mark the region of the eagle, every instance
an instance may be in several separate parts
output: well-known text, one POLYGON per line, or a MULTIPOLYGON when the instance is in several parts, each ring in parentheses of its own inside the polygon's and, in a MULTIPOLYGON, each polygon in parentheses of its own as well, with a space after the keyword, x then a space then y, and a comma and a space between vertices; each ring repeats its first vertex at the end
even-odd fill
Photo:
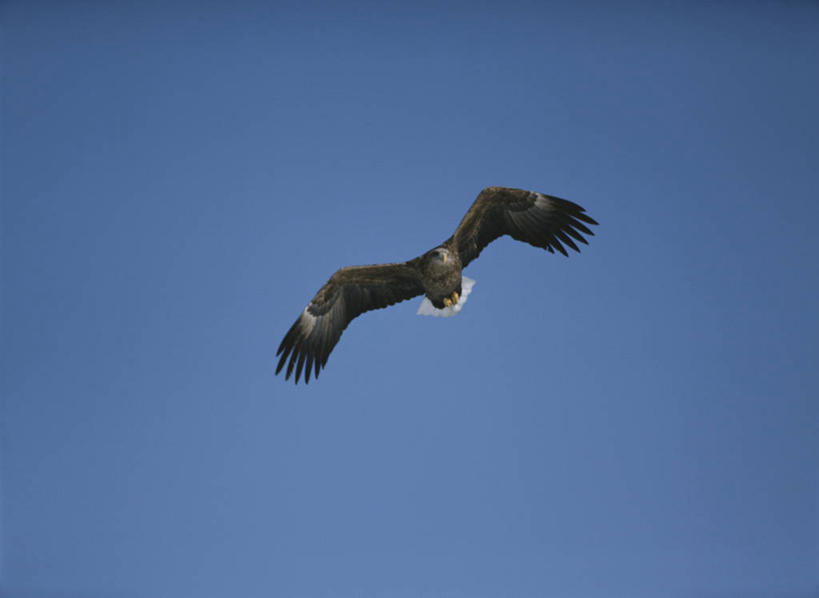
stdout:
POLYGON ((493 186, 481 191, 451 237, 438 246, 409 261, 397 263, 344 267, 336 271, 307 305, 282 340, 276 355, 280 356, 276 370, 278 375, 287 364, 285 379, 289 379, 294 371, 297 384, 303 371, 305 383, 309 382, 312 370, 317 379, 344 330, 354 318, 367 311, 383 308, 423 294, 424 298, 418 311, 420 315, 450 316, 459 313, 475 282, 462 275, 462 270, 477 257, 488 244, 500 237, 506 235, 552 253, 556 250, 568 257, 567 247, 579 252, 577 242, 587 244, 583 234, 591 236, 595 234, 586 226, 599 224, 586 214, 584 208, 568 200, 528 190, 493 186))

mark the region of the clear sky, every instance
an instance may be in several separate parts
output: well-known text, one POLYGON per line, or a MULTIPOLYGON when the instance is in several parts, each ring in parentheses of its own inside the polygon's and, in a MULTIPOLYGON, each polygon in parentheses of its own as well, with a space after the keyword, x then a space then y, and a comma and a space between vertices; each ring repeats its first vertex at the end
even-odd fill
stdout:
POLYGON ((546 3, 8 2, 2 4, 2 313, 1 594, 26 598, 395 597, 808 597, 819 593, 819 163, 819 6, 813 2, 705 3, 546 3), (295 385, 273 375, 275 347, 304 306, 338 266, 411 259, 447 238, 480 189, 488 185, 523 187, 572 199, 601 223, 587 249, 567 259, 503 238, 465 271, 478 282, 462 314, 447 320, 415 316, 420 299, 364 315, 349 326, 317 383, 295 385))

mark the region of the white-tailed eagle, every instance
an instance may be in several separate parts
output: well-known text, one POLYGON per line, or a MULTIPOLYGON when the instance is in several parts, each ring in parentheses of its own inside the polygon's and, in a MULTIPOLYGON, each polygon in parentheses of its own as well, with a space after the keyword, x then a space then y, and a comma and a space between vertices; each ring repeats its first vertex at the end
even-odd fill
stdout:
POLYGON ((566 246, 579 252, 576 242, 587 243, 582 234, 594 235, 587 225, 598 224, 579 205, 564 199, 531 191, 501 187, 488 187, 479 194, 452 236, 440 245, 418 257, 402 263, 344 267, 334 273, 305 308, 283 339, 276 354, 280 356, 276 370, 277 375, 287 365, 285 380, 294 372, 297 384, 303 370, 306 384, 313 370, 317 378, 343 331, 354 318, 367 311, 381 308, 424 294, 424 299, 418 311, 422 315, 453 315, 460 310, 474 283, 471 279, 462 276, 462 271, 492 241, 508 233, 512 238, 552 252, 556 250, 568 257, 566 246))

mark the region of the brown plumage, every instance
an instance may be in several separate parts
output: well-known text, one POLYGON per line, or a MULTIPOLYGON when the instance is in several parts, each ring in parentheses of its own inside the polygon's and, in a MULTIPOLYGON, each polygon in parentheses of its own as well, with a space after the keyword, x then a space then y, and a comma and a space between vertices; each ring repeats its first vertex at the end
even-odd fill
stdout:
POLYGON ((343 331, 352 320, 363 312, 384 307, 423 294, 439 309, 458 301, 461 290, 461 272, 492 241, 507 234, 515 239, 552 252, 557 251, 568 257, 567 247, 579 252, 577 242, 588 243, 582 235, 594 235, 587 225, 597 225, 579 205, 563 199, 530 191, 500 187, 488 187, 479 194, 452 236, 439 246, 414 259, 401 263, 346 267, 336 271, 310 302, 282 340, 277 352, 280 357, 276 371, 277 375, 287 363, 285 378, 289 379, 294 370, 296 383, 304 370, 305 383, 309 381, 312 370, 317 378, 343 331))

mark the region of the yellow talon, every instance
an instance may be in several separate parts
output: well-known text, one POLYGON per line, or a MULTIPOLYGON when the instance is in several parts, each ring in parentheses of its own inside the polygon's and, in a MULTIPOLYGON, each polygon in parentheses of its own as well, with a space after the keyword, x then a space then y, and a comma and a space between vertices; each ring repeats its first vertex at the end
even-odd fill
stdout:
POLYGON ((449 307, 452 305, 452 301, 449 297, 443 299, 443 304, 444 302, 445 307, 449 307))
POLYGON ((457 304, 459 300, 459 296, 458 292, 453 292, 452 297, 452 302, 457 304))

